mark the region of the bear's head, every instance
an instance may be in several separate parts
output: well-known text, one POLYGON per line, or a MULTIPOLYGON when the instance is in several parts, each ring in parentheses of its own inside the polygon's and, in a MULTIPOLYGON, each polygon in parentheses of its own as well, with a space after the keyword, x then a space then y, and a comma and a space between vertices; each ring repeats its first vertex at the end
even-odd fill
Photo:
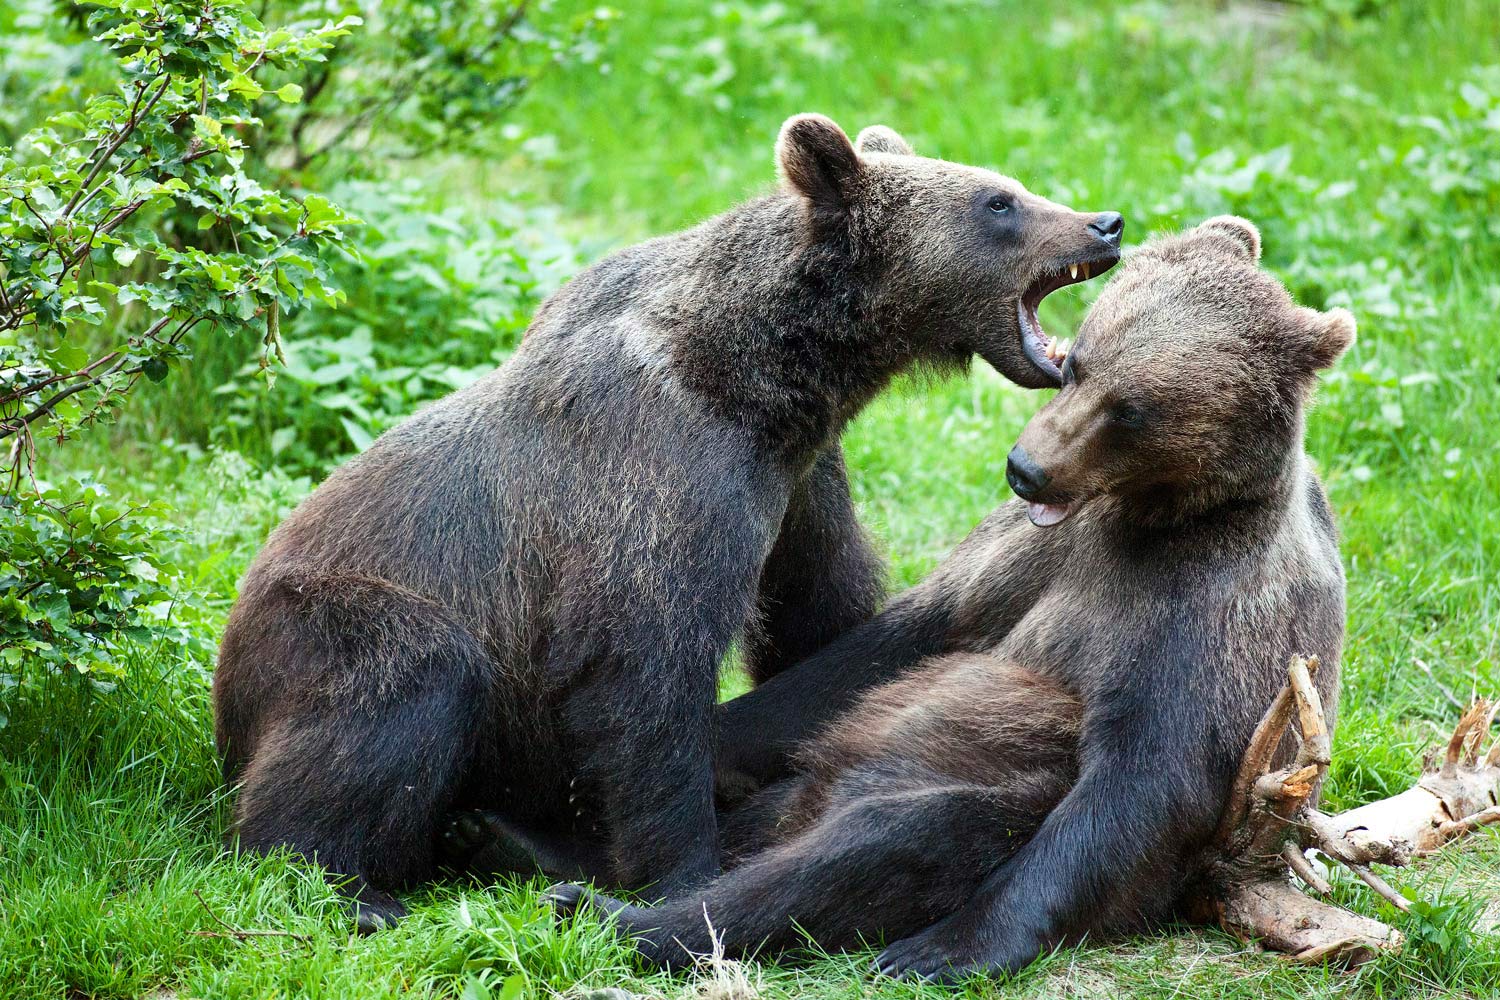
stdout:
POLYGON ((1356 338, 1355 319, 1344 309, 1322 312, 1297 305, 1281 283, 1259 266, 1260 236, 1253 224, 1241 218, 1221 215, 1183 233, 1151 242, 1132 254, 1092 307, 1062 368, 1062 389, 1031 419, 1011 453, 1006 475, 1036 526, 1060 524, 1084 504, 1108 494, 1127 502, 1137 518, 1169 520, 1230 502, 1269 495, 1302 451, 1303 411, 1320 370, 1334 364, 1356 338))
POLYGON ((869 287, 870 310, 886 329, 907 339, 914 353, 931 362, 964 363, 975 353, 1012 381, 1032 389, 1058 385, 1061 375, 1050 340, 1037 321, 1037 305, 1051 291, 1104 272, 1118 261, 1124 222, 1118 212, 1079 213, 1028 192, 1019 182, 984 169, 918 156, 900 136, 882 125, 865 129, 853 144, 835 123, 821 115, 803 114, 784 123, 777 144, 778 169, 789 192, 802 200, 808 223, 820 241, 843 242, 869 287))

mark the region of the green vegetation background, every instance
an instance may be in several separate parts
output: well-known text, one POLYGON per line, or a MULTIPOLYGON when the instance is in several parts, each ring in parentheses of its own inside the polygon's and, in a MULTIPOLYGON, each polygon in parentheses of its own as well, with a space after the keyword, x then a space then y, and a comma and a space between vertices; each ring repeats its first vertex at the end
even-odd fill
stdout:
MULTIPOLYGON (((650 0, 622 5, 598 56, 544 74, 482 153, 350 165, 334 196, 365 221, 365 265, 350 271, 348 310, 305 314, 288 336, 291 369, 272 390, 234 376, 255 345, 212 342, 154 398, 135 398, 117 426, 69 445, 60 463, 175 510, 170 550, 211 644, 240 574, 268 530, 329 467, 404 413, 503 359, 540 295, 607 248, 694 223, 773 183, 771 147, 780 120, 803 109, 830 113, 850 131, 883 121, 925 153, 994 167, 1065 204, 1125 212, 1128 242, 1232 210, 1262 226, 1268 263, 1309 306, 1348 305, 1360 320, 1360 342, 1322 387, 1307 442, 1342 519, 1351 619, 1330 800, 1347 805, 1401 789, 1472 690, 1500 691, 1500 329, 1500 12, 1494 3, 1109 4, 807 2, 687 4, 650 0)), ((535 886, 443 886, 412 896, 414 916, 394 931, 358 941, 316 873, 282 859, 239 859, 221 849, 228 805, 218 789, 207 697, 207 651, 137 649, 126 677, 111 686, 29 678, 0 707, 0 995, 20 997, 504 995, 622 984, 643 993, 692 996, 693 983, 642 974, 595 924, 555 928, 535 904, 535 886), (310 935, 245 942, 197 934, 224 929, 216 922, 310 935)), ((1008 983, 972 983, 974 996, 1494 996, 1500 993, 1499 903, 1500 839, 1493 834, 1396 879, 1438 905, 1402 922, 1416 946, 1354 974, 1292 967, 1200 930, 1065 950, 1008 983)), ((1007 493, 1003 455, 1044 394, 1024 394, 978 365, 965 380, 904 383, 862 417, 846 439, 854 488, 868 527, 891 556, 893 588, 911 584, 1007 493)), ((871 980, 855 956, 826 958, 793 970, 751 969, 766 997, 947 996, 953 991, 871 980)), ((1076 323, 1094 287, 1050 299, 1043 318, 1057 331, 1076 323)), ((1344 887, 1350 905, 1379 914, 1367 895, 1344 887)))

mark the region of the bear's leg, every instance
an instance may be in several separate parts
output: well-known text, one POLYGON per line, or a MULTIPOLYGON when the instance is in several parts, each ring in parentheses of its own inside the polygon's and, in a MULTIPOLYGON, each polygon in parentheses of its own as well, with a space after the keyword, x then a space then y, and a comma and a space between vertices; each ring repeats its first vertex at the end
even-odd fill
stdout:
POLYGON ((878 935, 903 936, 960 907, 989 872, 1015 852, 1045 817, 1036 807, 1061 789, 1038 796, 969 785, 955 785, 866 797, 827 813, 805 832, 751 859, 698 892, 652 907, 631 906, 575 886, 555 886, 549 896, 560 913, 590 905, 614 916, 620 933, 634 937, 639 951, 650 961, 673 967, 691 964, 693 955, 711 953, 716 936, 729 954, 741 954, 765 946, 773 951, 802 944, 804 932, 825 949, 850 948, 878 935))
POLYGON ((927 657, 949 651, 952 605, 942 588, 928 581, 897 597, 874 618, 849 630, 797 666, 782 672, 753 690, 716 707, 716 784, 721 802, 732 806, 762 786, 790 774, 795 752, 859 699, 864 692, 900 676, 927 657))
POLYGON ((440 607, 397 588, 364 579, 303 578, 292 585, 268 588, 249 620, 273 625, 256 631, 263 641, 222 660, 214 694, 221 705, 261 697, 249 760, 241 773, 235 825, 240 846, 255 852, 287 846, 326 868, 351 898, 359 929, 364 933, 393 922, 405 912, 391 891, 433 876, 439 818, 449 809, 468 766, 487 699, 485 657, 479 644, 440 607))
POLYGON ((823 801, 822 790, 810 775, 798 775, 772 784, 732 809, 720 810, 719 827, 725 869, 733 868, 804 828, 823 801))
MULTIPOLYGON (((570 745, 578 758, 578 786, 598 790, 589 808, 608 837, 611 873, 606 882, 663 897, 700 885, 719 872, 719 846, 714 802, 711 730, 715 670, 721 651, 689 667, 667 657, 653 666, 628 662, 613 669, 600 669, 593 679, 570 692, 564 711, 570 745)), ((656 648, 667 649, 665 638, 656 648)))
POLYGON ((754 682, 758 685, 817 651, 839 635, 873 617, 884 595, 884 568, 857 519, 851 498, 841 446, 824 452, 793 491, 776 540, 761 574, 756 611, 744 640, 744 664, 754 682))

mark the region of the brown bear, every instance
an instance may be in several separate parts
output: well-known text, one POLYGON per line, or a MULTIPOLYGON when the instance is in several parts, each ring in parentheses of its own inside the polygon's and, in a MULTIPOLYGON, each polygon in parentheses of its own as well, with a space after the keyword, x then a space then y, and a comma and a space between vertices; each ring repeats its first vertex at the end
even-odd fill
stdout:
POLYGON ((391 891, 433 875, 445 815, 478 808, 554 853, 557 867, 616 884, 676 893, 717 873, 721 862, 713 793, 713 712, 718 664, 738 636, 753 675, 764 680, 872 615, 882 594, 880 566, 853 516, 839 438, 846 423, 898 373, 915 365, 962 366, 976 353, 1014 381, 1037 388, 1060 379, 1034 314, 1045 293, 1111 267, 1120 254, 1121 216, 1067 210, 990 171, 918 156, 889 128, 866 129, 856 145, 829 119, 807 114, 786 121, 775 148, 783 187, 689 230, 620 251, 588 268, 541 307, 515 355, 494 374, 416 414, 337 470, 276 530, 245 577, 223 641, 214 686, 216 733, 227 779, 241 785, 235 824, 243 848, 291 847, 347 879, 362 929, 374 928, 403 912, 391 891))
POLYGON ((1019 968, 1058 943, 1090 932, 1117 931, 1170 915, 1219 817, 1234 773, 1261 713, 1281 686, 1292 653, 1321 656, 1318 688, 1333 713, 1344 627, 1344 581, 1331 509, 1303 451, 1304 412, 1319 370, 1332 364, 1354 340, 1351 316, 1299 307, 1273 277, 1258 267, 1259 235, 1243 218, 1221 217, 1137 251, 1103 291, 1063 365, 1063 388, 1027 425, 1010 457, 1009 478, 1019 497, 989 516, 924 583, 784 677, 813 669, 825 687, 905 670, 903 677, 871 691, 801 750, 795 775, 758 793, 723 823, 733 869, 704 888, 654 907, 631 906, 566 885, 551 891, 563 911, 591 901, 611 912, 648 959, 673 966, 711 947, 710 925, 729 951, 797 945, 807 935, 825 948, 845 948, 881 934, 894 941, 875 963, 882 972, 931 978, 1019 968), (872 648, 912 647, 909 622, 942 622, 941 648, 920 663, 871 665, 863 656, 872 648))

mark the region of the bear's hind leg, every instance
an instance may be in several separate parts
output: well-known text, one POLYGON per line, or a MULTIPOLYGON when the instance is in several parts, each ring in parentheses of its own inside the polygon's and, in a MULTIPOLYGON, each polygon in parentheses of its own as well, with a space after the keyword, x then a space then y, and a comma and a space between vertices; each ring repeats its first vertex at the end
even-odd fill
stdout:
POLYGON ((362 933, 395 922, 405 911, 391 892, 433 876, 438 829, 467 773, 486 699, 486 662, 479 644, 442 608, 399 589, 373 581, 317 578, 267 592, 251 623, 269 615, 276 623, 253 646, 244 634, 227 636, 215 693, 216 702, 259 700, 251 754, 241 774, 235 830, 242 849, 264 852, 284 845, 324 867, 350 900, 362 933))

